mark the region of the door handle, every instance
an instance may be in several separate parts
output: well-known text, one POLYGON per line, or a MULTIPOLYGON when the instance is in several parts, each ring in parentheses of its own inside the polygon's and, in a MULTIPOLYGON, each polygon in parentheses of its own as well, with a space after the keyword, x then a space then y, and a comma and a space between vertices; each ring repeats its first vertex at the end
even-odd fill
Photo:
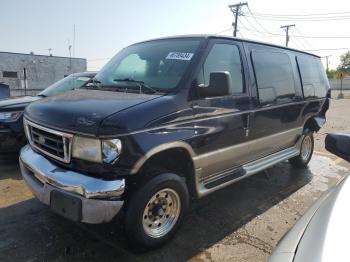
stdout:
POLYGON ((243 115, 243 129, 245 132, 245 136, 248 137, 250 132, 250 114, 245 114, 247 115, 243 115))

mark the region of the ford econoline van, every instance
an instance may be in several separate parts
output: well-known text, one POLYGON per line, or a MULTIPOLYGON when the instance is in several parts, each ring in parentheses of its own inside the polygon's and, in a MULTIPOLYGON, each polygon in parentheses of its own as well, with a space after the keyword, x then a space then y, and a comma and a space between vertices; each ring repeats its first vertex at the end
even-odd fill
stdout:
POLYGON ((203 197, 220 189, 259 172, 279 162, 289 160, 290 164, 298 168, 306 167, 312 156, 314 143, 313 133, 318 131, 325 122, 325 114, 329 106, 329 84, 319 56, 300 51, 270 44, 235 38, 214 36, 184 36, 152 40, 139 43, 127 47, 114 56, 88 84, 78 90, 47 98, 32 103, 26 108, 24 124, 29 144, 21 150, 20 163, 23 177, 36 197, 55 212, 75 221, 94 224, 108 222, 117 218, 124 223, 126 234, 133 244, 148 248, 159 246, 171 238, 179 228, 191 200, 203 197))

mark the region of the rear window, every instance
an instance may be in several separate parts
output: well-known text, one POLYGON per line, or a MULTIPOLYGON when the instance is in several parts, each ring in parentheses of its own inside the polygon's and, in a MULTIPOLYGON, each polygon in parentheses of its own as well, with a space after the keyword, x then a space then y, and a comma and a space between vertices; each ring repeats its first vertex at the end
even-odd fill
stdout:
POLYGON ((292 65, 289 57, 286 53, 278 52, 274 51, 274 52, 262 50, 256 50, 252 52, 252 60, 254 67, 259 96, 259 100, 261 104, 279 104, 291 102, 295 96, 295 92, 293 72, 292 65))
POLYGON ((298 64, 303 88, 304 96, 306 99, 315 98, 321 98, 326 96, 328 87, 328 84, 323 66, 320 59, 315 57, 307 56, 298 56, 297 59, 298 64))

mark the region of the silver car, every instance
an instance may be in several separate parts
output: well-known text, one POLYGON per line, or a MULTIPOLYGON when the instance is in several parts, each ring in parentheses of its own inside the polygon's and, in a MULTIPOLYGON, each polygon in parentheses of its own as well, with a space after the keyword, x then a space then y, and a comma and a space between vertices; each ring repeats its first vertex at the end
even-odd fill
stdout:
MULTIPOLYGON (((317 201, 282 239, 277 246, 269 260, 271 262, 346 262, 350 261, 350 248, 348 240, 350 235, 350 181, 346 176, 333 188, 331 189, 317 201)), ((350 135, 342 134, 331 134, 326 137, 326 146, 327 150, 344 159, 350 162, 350 135)))

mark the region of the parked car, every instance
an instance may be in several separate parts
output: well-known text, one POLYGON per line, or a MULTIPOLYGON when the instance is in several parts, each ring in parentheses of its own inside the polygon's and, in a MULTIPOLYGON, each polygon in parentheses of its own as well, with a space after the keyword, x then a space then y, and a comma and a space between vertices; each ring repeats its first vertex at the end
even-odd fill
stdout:
MULTIPOLYGON (((318 262, 320 261, 325 262, 332 261, 330 262, 350 261, 350 256, 348 250, 347 238, 350 233, 350 228, 349 224, 350 216, 348 209, 350 197, 350 182, 347 175, 333 188, 326 193, 307 211, 287 234, 282 238, 269 260, 271 262, 318 262)), ((329 134, 326 138, 326 149, 332 153, 350 162, 350 134, 329 134)))
POLYGON ((183 219, 191 199, 200 198, 282 161, 288 160, 297 167, 305 167, 310 160, 313 150, 313 133, 323 125, 329 102, 328 96, 329 84, 319 57, 308 53, 269 44, 226 37, 210 36, 189 36, 152 40, 132 45, 119 52, 96 76, 93 82, 80 90, 41 100, 29 105, 25 112, 25 128, 30 145, 22 149, 20 157, 22 175, 37 198, 58 213, 70 219, 87 223, 102 223, 112 221, 117 215, 125 224, 126 234, 133 244, 149 248, 161 245, 173 236, 183 219))
POLYGON ((19 151, 25 144, 26 140, 23 127, 23 111, 28 104, 42 98, 51 96, 71 90, 79 88, 97 74, 93 72, 85 72, 81 73, 72 74, 53 84, 41 92, 36 96, 28 96, 11 98, 0 100, 0 154, 14 153, 19 151))

